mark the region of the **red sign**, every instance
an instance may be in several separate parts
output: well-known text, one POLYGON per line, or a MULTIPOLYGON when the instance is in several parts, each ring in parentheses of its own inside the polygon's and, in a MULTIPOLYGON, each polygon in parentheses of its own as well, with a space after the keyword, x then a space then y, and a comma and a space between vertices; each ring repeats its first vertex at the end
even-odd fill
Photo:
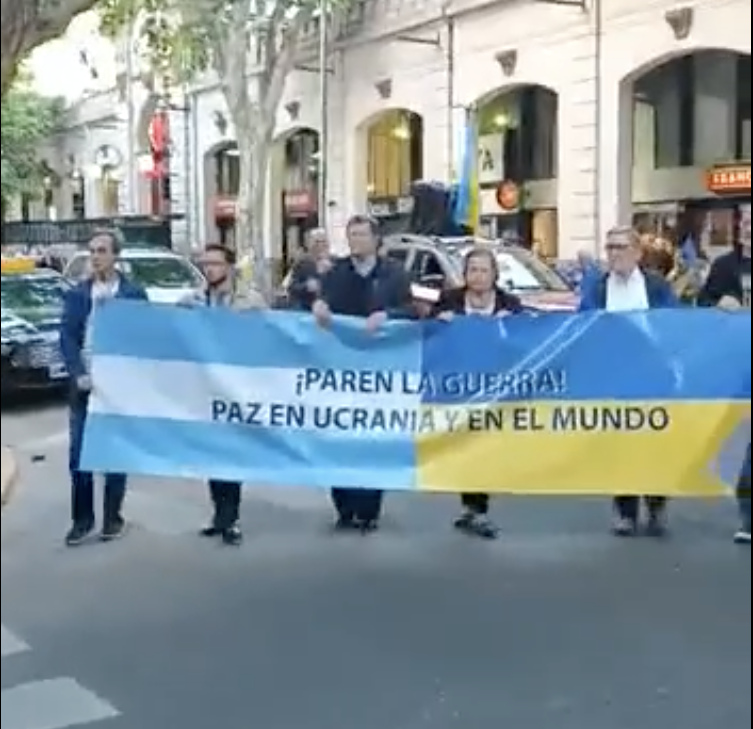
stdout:
POLYGON ((750 194, 751 188, 751 167, 748 163, 747 165, 727 165, 715 167, 708 171, 706 178, 707 189, 711 192, 722 195, 727 194, 750 194))
POLYGON ((218 197, 215 199, 213 207, 215 219, 220 220, 234 220, 237 214, 237 199, 234 197, 223 196, 225 197, 218 197))
POLYGON ((503 211, 510 212, 518 209, 520 202, 520 190, 518 185, 514 181, 508 180, 503 182, 497 187, 495 199, 498 205, 503 211))
POLYGON ((284 192, 284 207, 286 215, 290 217, 307 217, 312 213, 316 211, 317 201, 311 191, 307 190, 292 190, 284 192))

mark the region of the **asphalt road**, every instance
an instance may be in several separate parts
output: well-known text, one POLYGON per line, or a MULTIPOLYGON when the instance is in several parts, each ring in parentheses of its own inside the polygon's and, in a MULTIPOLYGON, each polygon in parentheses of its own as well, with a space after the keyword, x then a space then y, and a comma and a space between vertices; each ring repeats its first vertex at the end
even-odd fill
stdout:
POLYGON ((194 535, 208 513, 202 486, 183 482, 135 482, 127 505, 134 527, 123 542, 66 550, 60 543, 67 524, 65 412, 55 406, 2 414, 2 440, 21 446, 24 483, 2 524, 2 729, 217 729, 224 726, 270 729, 721 729, 751 724, 751 554, 730 544, 735 512, 731 502, 675 504, 673 538, 665 542, 615 541, 607 535, 608 505, 600 501, 501 499, 494 506, 505 536, 492 544, 462 538, 449 528, 455 504, 450 498, 391 496, 383 532, 368 538, 335 537, 328 532, 329 509, 324 495, 302 490, 249 489, 243 510, 247 541, 239 550, 204 542, 194 535))

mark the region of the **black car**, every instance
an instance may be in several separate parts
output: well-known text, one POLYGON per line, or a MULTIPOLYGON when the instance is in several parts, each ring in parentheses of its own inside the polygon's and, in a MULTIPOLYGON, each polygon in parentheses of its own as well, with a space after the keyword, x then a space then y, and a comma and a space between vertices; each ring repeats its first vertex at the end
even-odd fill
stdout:
POLYGON ((33 261, 28 267, 21 261, 11 259, 2 263, 2 364, 1 385, 3 395, 27 389, 51 388, 63 385, 68 378, 58 343, 64 293, 69 285, 61 275, 54 270, 35 268, 33 261))

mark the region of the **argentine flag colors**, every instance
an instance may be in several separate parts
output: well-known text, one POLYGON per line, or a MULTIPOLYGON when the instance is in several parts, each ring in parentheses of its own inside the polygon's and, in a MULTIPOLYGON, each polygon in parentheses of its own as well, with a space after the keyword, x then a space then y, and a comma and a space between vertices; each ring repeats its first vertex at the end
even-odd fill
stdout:
POLYGON ((715 495, 725 488, 711 466, 728 438, 750 412, 751 313, 692 309, 629 314, 558 314, 491 319, 470 317, 451 323, 392 322, 374 336, 365 332, 363 321, 340 319, 327 331, 317 327, 309 315, 278 312, 236 312, 218 309, 181 309, 138 302, 112 301, 97 316, 93 346, 93 391, 84 441, 83 468, 172 477, 218 478, 274 486, 347 486, 452 492, 477 491, 537 494, 619 494, 715 495))

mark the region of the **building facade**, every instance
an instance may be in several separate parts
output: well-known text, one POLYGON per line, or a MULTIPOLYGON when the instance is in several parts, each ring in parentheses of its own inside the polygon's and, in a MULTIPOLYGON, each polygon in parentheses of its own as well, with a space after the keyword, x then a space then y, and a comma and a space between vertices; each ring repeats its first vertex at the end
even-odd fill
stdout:
MULTIPOLYGON (((336 32, 328 72, 327 149, 319 147, 322 116, 315 33, 303 43, 310 53, 290 75, 278 114, 276 140, 268 182, 266 228, 269 256, 288 258, 306 229, 325 219, 335 241, 341 241, 344 222, 354 212, 369 211, 384 219, 385 229, 399 224, 411 205, 406 197, 412 179, 452 180, 457 172, 462 128, 470 121, 478 125, 481 230, 487 234, 535 244, 548 254, 570 259, 580 249, 595 250, 612 225, 635 223, 644 235, 675 238, 689 235, 724 246, 732 239, 741 216, 750 215, 751 7, 747 0, 630 0, 549 0, 365 0, 355 6, 353 21, 336 32), (319 190, 321 164, 326 164, 326 191, 319 190), (324 216, 317 210, 320 198, 327 202, 324 216)), ((178 242, 187 246, 230 238, 238 183, 238 159, 232 123, 219 88, 211 80, 198 84, 168 110, 170 133, 170 210, 187 218, 178 242)), ((104 144, 113 144, 128 157, 130 128, 142 157, 150 152, 149 126, 159 97, 140 85, 131 124, 122 125, 118 143, 88 136, 89 157, 104 144)), ((135 207, 141 213, 154 209, 153 186, 140 170, 121 179, 120 210, 135 207)))

